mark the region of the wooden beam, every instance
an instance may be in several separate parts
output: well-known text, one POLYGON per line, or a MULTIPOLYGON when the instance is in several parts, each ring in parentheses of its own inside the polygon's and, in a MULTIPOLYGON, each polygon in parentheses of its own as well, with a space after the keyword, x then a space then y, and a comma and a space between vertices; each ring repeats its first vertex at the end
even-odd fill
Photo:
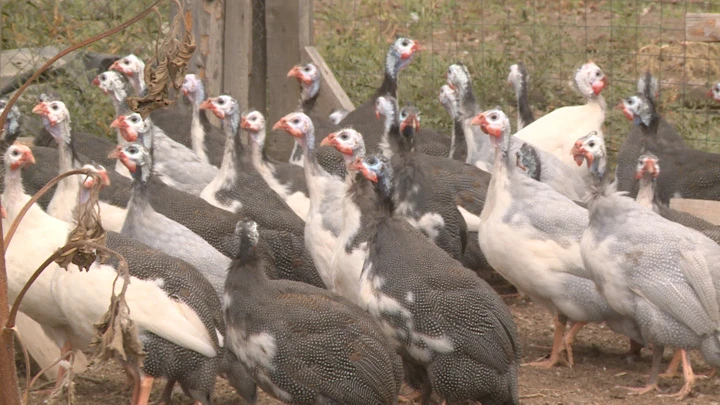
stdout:
POLYGON ((671 198, 670 203, 670 207, 677 210, 686 212, 703 219, 716 225, 720 225, 720 201, 691 199, 671 198))
MULTIPOLYGON (((270 126, 284 115, 297 109, 300 97, 300 90, 295 80, 287 79, 287 73, 293 66, 301 61, 301 50, 306 46, 311 45, 312 19, 312 0, 266 0, 265 7, 267 66, 267 88, 268 104, 267 121, 270 126)), ((269 149, 274 157, 281 160, 287 160, 294 143, 290 136, 274 136, 267 140, 269 149)))
POLYGON ((720 13, 686 13, 686 41, 703 42, 720 42, 720 13))
POLYGON ((251 64, 248 100, 248 107, 256 109, 267 117, 267 58, 266 39, 265 16, 265 0, 252 0, 252 40, 250 44, 251 48, 251 64))
POLYGON ((190 72, 194 72, 207 81, 206 94, 210 96, 217 96, 223 91, 223 56, 225 52, 223 47, 224 33, 224 20, 223 15, 225 8, 223 1, 203 0, 189 0, 192 6, 193 16, 193 32, 195 36, 197 47, 190 64, 190 72))
POLYGON ((248 108, 248 101, 252 45, 252 31, 253 19, 252 0, 234 0, 225 2, 224 53, 222 71, 223 93, 228 94, 237 99, 242 109, 248 108))
POLYGON ((321 90, 314 108, 318 111, 320 116, 326 116, 336 109, 343 109, 351 112, 355 107, 316 48, 313 46, 306 46, 303 51, 303 59, 313 63, 318 68, 321 75, 321 90))

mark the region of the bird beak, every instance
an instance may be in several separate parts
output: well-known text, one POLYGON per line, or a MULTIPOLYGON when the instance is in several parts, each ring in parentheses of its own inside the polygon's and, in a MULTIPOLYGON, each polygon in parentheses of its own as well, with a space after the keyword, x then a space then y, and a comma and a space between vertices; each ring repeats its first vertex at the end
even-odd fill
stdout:
POLYGON ((217 118, 221 120, 225 118, 225 112, 217 108, 213 102, 213 98, 208 98, 199 105, 199 109, 203 109, 211 111, 217 118))
POLYGON ((627 119, 632 121, 633 119, 634 118, 632 113, 625 107, 625 104, 621 101, 615 108, 623 112, 624 115, 627 119))
POLYGON ((321 142, 321 146, 335 146, 337 142, 336 141, 336 133, 331 133, 325 137, 321 142))
POLYGON ((128 128, 128 125, 126 121, 124 116, 119 116, 110 124, 111 128, 124 129, 128 128))
POLYGON ((110 66, 110 70, 115 70, 120 72, 128 76, 132 77, 134 73, 133 72, 128 70, 126 71, 120 62, 122 60, 120 59, 118 60, 117 60, 110 66))
POLYGON ((244 129, 252 129, 252 127, 246 117, 242 117, 240 126, 244 129))
POLYGON ((470 122, 471 126, 472 125, 480 126, 484 121, 485 123, 485 118, 484 113, 479 113, 478 115, 473 118, 470 122))
POLYGON ((601 92, 609 83, 607 76, 604 76, 601 80, 594 82, 591 86, 595 95, 599 95, 601 92))
POLYGON ((91 83, 94 85, 99 87, 100 85, 100 81, 96 75, 95 79, 94 77, 91 83))
POLYGON ((32 113, 37 114, 48 116, 50 113, 46 102, 40 102, 32 109, 32 113))
POLYGON ((376 119, 380 119, 381 117, 380 118, 380 113, 376 108, 375 113, 376 119))
POLYGON ((0 217, 4 219, 8 218, 7 217, 7 213, 4 207, 0 206, 0 217))
POLYGON ((298 80, 305 84, 310 84, 311 80, 305 76, 302 72, 301 67, 300 65, 295 65, 287 74, 287 78, 294 77, 298 79, 298 80))
POLYGON ((577 141, 571 150, 571 154, 574 158, 575 162, 580 167, 585 159, 587 162, 587 167, 590 167, 594 159, 594 157, 590 152, 583 148, 583 145, 581 141, 577 141))
POLYGON ((27 166, 28 165, 35 164, 36 162, 31 150, 29 147, 25 147, 22 153, 22 159, 24 163, 23 167, 27 166))
POLYGON ((365 167, 361 158, 358 158, 352 166, 353 169, 360 172, 366 179, 374 183, 378 182, 377 176, 375 172, 369 170, 365 167))
POLYGON ((425 48, 417 41, 416 40, 411 48, 411 50, 414 54, 414 52, 423 51, 425 48))

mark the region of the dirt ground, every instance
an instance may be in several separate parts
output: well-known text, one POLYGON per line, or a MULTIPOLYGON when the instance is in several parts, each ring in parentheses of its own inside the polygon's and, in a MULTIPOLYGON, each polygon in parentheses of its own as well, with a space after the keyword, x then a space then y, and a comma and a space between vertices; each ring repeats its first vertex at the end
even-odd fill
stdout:
MULTIPOLYGON (((612 332, 600 325, 588 325, 578 336, 574 349, 576 365, 572 368, 560 367, 548 370, 522 366, 520 376, 521 403, 529 404, 677 404, 677 399, 648 394, 639 397, 628 395, 626 391, 616 386, 640 386, 645 383, 650 366, 650 352, 644 349, 640 361, 629 362, 621 358, 621 354, 628 349, 627 339, 612 332)), ((523 348, 523 362, 534 361, 549 353, 552 340, 552 318, 546 311, 525 300, 519 299, 508 300, 518 326, 523 348)), ((86 373, 93 380, 76 378, 76 396, 78 404, 95 405, 124 404, 130 402, 130 390, 125 388, 125 376, 117 364, 108 363, 86 373)), ((683 401, 684 404, 705 405, 720 404, 720 378, 699 379, 691 396, 683 401)), ((214 397, 215 405, 243 405, 242 401, 223 380, 219 379, 214 397)), ((661 380, 661 389, 666 393, 675 393, 682 385, 682 378, 661 380)), ((707 373, 711 370, 694 352, 691 359, 697 373, 707 373)), ((282 403, 260 392, 259 405, 273 405, 282 403)), ((43 404, 47 394, 32 393, 31 404, 43 404)), ((181 395, 175 395, 176 404, 190 404, 190 400, 181 395)), ((159 398, 162 384, 156 384, 151 403, 159 398)), ((667 349, 663 369, 673 354, 667 349)))

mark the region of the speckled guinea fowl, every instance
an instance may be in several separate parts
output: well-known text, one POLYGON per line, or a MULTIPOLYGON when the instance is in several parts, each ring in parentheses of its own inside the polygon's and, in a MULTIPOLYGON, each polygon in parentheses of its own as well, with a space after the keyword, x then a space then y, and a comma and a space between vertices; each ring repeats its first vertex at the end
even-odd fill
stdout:
POLYGON ((420 112, 416 106, 412 105, 407 105, 399 109, 400 122, 406 119, 412 119, 415 129, 414 133, 415 145, 415 151, 433 156, 448 157, 450 152, 450 147, 451 139, 445 135, 434 129, 429 129, 421 127, 420 122, 420 112))
POLYGON ((532 364, 549 368, 564 361, 560 357, 564 344, 567 348, 569 365, 573 365, 572 344, 575 334, 588 322, 606 322, 614 331, 628 335, 634 340, 642 342, 637 329, 633 322, 614 311, 597 289, 591 272, 585 268, 580 251, 580 240, 588 224, 588 212, 571 200, 557 192, 548 185, 532 179, 513 168, 518 158, 509 154, 511 134, 511 127, 507 116, 500 110, 492 109, 479 114, 472 122, 490 137, 496 149, 496 158, 486 204, 482 214, 479 235, 479 244, 491 265, 520 291, 528 295, 537 303, 552 312, 555 322, 555 335, 551 355, 548 360, 532 364), (576 322, 563 342, 565 327, 568 320, 576 322))
MULTIPOLYGON (((181 131, 175 131, 169 135, 175 140, 193 149, 205 161, 217 167, 221 166, 225 141, 225 137, 223 131, 210 123, 204 110, 200 110, 199 106, 205 99, 205 93, 204 86, 201 79, 194 74, 186 74, 181 90, 188 99, 192 105, 191 125, 189 133, 185 137, 185 133, 181 131)), ((157 119, 153 118, 155 123, 157 119)))
POLYGON ((473 165, 486 172, 491 172, 493 161, 493 148, 482 133, 474 126, 470 125, 470 121, 480 110, 475 97, 472 86, 472 79, 466 67, 462 64, 454 64, 449 66, 446 76, 448 86, 457 93, 457 100, 458 104, 456 106, 459 120, 461 120, 464 134, 463 138, 466 144, 466 162, 473 165))
POLYGON ((211 110, 222 122, 226 138, 223 162, 217 175, 207 187, 201 192, 201 197, 215 206, 222 208, 253 220, 264 228, 287 231, 299 236, 303 236, 304 222, 266 182, 262 175, 253 166, 252 156, 241 140, 239 103, 235 99, 227 95, 209 98, 202 103, 201 108, 211 110))
POLYGON ((529 77, 525 66, 523 62, 519 62, 510 66, 510 71, 508 77, 508 81, 513 87, 515 94, 518 115, 517 120, 517 131, 530 124, 536 120, 529 105, 528 96, 527 81, 529 77))
POLYGON ((686 212, 673 209, 661 203, 657 198, 655 188, 656 179, 661 171, 658 157, 648 152, 644 152, 638 159, 636 174, 640 184, 636 202, 641 205, 654 211, 669 220, 699 231, 717 243, 720 243, 720 227, 700 218, 686 212))
MULTIPOLYGON (((686 149, 682 136, 676 132, 672 125, 659 115, 656 108, 656 102, 653 85, 642 87, 643 83, 653 83, 654 78, 647 72, 638 83, 638 94, 623 100, 616 107, 622 111, 628 119, 633 121, 633 126, 618 152, 616 174, 618 191, 628 191, 630 197, 634 198, 638 192, 638 184, 635 180, 635 171, 637 159, 644 151, 648 150, 660 155, 664 151, 671 151, 681 149, 686 149)), ((676 190, 663 190, 663 186, 659 186, 659 195, 664 204, 668 204, 670 198, 676 190)), ((671 173, 662 177, 664 185, 674 185, 674 179, 665 180, 666 177, 674 177, 680 174, 671 173)), ((667 171, 671 166, 667 166, 667 171)))
POLYGON ((348 192, 362 211, 362 219, 358 237, 367 238, 368 256, 364 264, 360 281, 362 306, 376 317, 403 357, 407 380, 414 386, 422 389, 422 405, 429 404, 432 392, 443 398, 447 405, 457 405, 477 400, 485 404, 519 404, 518 379, 520 348, 516 327, 508 308, 490 286, 463 267, 404 221, 393 216, 392 182, 390 165, 383 158, 369 157, 359 163, 360 177, 348 192))
POLYGON ((309 209, 309 195, 305 179, 303 168, 295 164, 274 160, 268 156, 265 149, 266 123, 264 116, 259 111, 253 110, 242 115, 241 126, 249 135, 250 151, 253 167, 263 178, 269 187, 279 195, 286 203, 301 219, 305 220, 309 209))
POLYGON ((168 218, 154 210, 149 197, 154 191, 149 184, 149 179, 155 175, 153 169, 153 160, 149 151, 141 143, 130 143, 124 147, 119 146, 112 156, 122 161, 133 175, 133 189, 128 208, 127 218, 122 229, 122 233, 163 252, 179 258, 188 262, 200 271, 210 282, 218 294, 222 294, 224 281, 226 276, 225 272, 230 260, 201 237, 185 226, 168 218))
MULTIPOLYGON (((109 234, 107 246, 119 250, 127 257, 131 275, 130 284, 126 293, 130 317, 136 324, 148 355, 145 361, 145 373, 157 376, 169 376, 182 381, 189 393, 208 399, 213 388, 217 364, 215 359, 219 350, 217 331, 222 329, 222 320, 218 317, 219 301, 214 297, 209 300, 202 296, 210 287, 197 272, 186 264, 176 269, 165 267, 166 262, 162 256, 144 255, 134 242, 109 234), (194 289, 175 296, 177 285, 193 284, 194 289), (164 277, 162 283, 157 282, 158 276, 164 277)), ((40 323, 65 351, 76 349, 86 350, 96 334, 94 323, 98 322, 107 310, 118 264, 112 260, 106 264, 93 263, 87 273, 72 265, 66 271, 54 263, 49 266, 23 300, 21 310, 40 323)), ((23 219, 7 252, 8 283, 10 299, 14 298, 39 264, 57 248, 64 245, 72 226, 43 212, 37 205, 33 205, 23 219)), ((29 148, 21 145, 13 145, 8 148, 5 161, 7 166, 3 203, 8 215, 6 221, 13 221, 30 197, 24 193, 20 180, 19 169, 35 160, 29 148)), ((135 388, 135 395, 142 393, 138 383, 135 388)), ((139 377, 139 370, 135 369, 135 375, 139 377)))
MULTIPOLYGON (((574 151, 577 158, 589 160, 596 190, 590 202, 590 215, 589 226, 581 239, 581 251, 585 265, 593 274, 600 290, 614 309, 623 315, 635 319, 640 327, 643 338, 653 345, 653 360, 647 387, 634 390, 641 394, 658 389, 657 379, 664 346, 673 346, 680 349, 699 349, 708 363, 716 367, 720 364, 720 246, 700 233, 670 221, 639 205, 630 198, 617 192, 606 176, 606 158, 600 149, 589 147, 585 138, 578 140, 582 145, 574 151)), ((683 359, 686 379, 684 387, 676 394, 682 398, 691 391, 694 378, 686 355, 683 359)))
POLYGON ((448 157, 464 162, 467 160, 467 144, 465 140, 464 125, 459 104, 459 94, 446 84, 440 87, 439 100, 448 113, 453 123, 450 151, 448 157))
MULTIPOLYGON (((60 174, 82 166, 74 151, 74 144, 70 127, 70 115, 65 105, 61 100, 46 102, 41 102, 33 108, 33 113, 40 114, 46 129, 53 137, 58 145, 58 169, 60 174)), ((52 199, 47 207, 48 214, 70 223, 74 222, 73 213, 79 189, 78 179, 74 177, 67 177, 59 182, 52 195, 52 199)), ((101 198, 98 202, 102 211, 103 224, 104 228, 117 232, 121 231, 127 212, 126 208, 106 203, 101 198)), ((110 181, 106 171, 103 166, 101 172, 109 185, 110 181)))
MULTIPOLYGON (((330 291, 338 292, 335 281, 335 267, 333 263, 333 255, 344 219, 343 207, 340 202, 345 192, 346 186, 342 177, 328 173, 318 162, 315 155, 315 138, 313 122, 305 113, 294 112, 289 114, 282 118, 274 125, 274 129, 282 129, 298 140, 304 154, 304 162, 303 166, 310 199, 310 205, 303 232, 305 245, 314 261, 320 276, 327 287, 330 291)), ((330 146, 324 147, 335 149, 330 146)))
POLYGON ((161 130, 155 127, 150 118, 143 119, 139 113, 128 111, 119 116, 112 122, 111 127, 118 128, 121 135, 127 142, 134 142, 138 139, 148 150, 152 150, 153 158, 153 171, 163 182, 182 191, 197 195, 212 181, 219 171, 216 167, 204 162, 195 152, 170 138, 161 130))
POLYGON ((374 153, 380 142, 383 128, 382 123, 375 120, 375 102, 378 96, 391 96, 397 98, 398 78, 400 71, 407 67, 411 61, 415 53, 421 49, 420 44, 416 41, 412 39, 400 37, 395 40, 388 50, 385 61, 384 76, 382 84, 369 99, 348 114, 339 124, 342 127, 351 127, 364 135, 367 149, 374 153))
POLYGON ((360 308, 332 292, 296 282, 268 280, 263 271, 262 259, 258 256, 255 246, 260 238, 254 221, 238 222, 239 250, 230 267, 223 297, 224 317, 227 325, 228 347, 247 368, 259 386, 266 392, 288 404, 329 404, 386 405, 395 404, 402 379, 402 366, 390 343, 372 317, 360 308))
MULTIPOLYGON (((417 124, 415 112, 398 113, 398 107, 395 98, 382 96, 376 100, 377 115, 383 117, 386 130, 381 145, 387 142, 387 146, 383 148, 383 154, 389 158, 394 172, 393 181, 394 196, 397 204, 397 213, 406 218, 415 227, 419 229, 452 257, 459 260, 463 256, 467 243, 467 226, 455 203, 455 190, 444 183, 445 179, 434 175, 432 168, 426 165, 417 150, 415 136, 412 126, 417 124)), ((355 158, 364 158, 364 136, 350 129, 338 132, 331 139, 337 149, 344 153, 353 154, 355 158), (358 148, 363 153, 357 154, 358 148)))

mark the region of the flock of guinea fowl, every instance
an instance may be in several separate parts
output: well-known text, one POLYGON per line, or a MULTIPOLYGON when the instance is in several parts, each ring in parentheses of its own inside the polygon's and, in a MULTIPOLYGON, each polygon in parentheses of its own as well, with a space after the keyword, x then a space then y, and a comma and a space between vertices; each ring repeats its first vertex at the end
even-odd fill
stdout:
MULTIPOLYGON (((515 88, 518 111, 517 132, 499 106, 482 112, 475 98, 468 69, 460 64, 450 65, 438 98, 454 122, 451 137, 420 127, 419 111, 410 105, 401 108, 396 100, 398 76, 421 48, 415 40, 398 37, 388 49, 382 86, 358 109, 322 116, 313 109, 321 88, 319 70, 311 64, 294 66, 287 77, 296 77, 302 89, 301 106, 272 125, 272 136, 292 136, 296 144, 288 161, 276 161, 265 151, 267 125, 260 111, 246 110, 229 95, 205 98, 202 80, 188 73, 181 89, 188 101, 143 117, 126 106, 127 93, 144 94, 144 65, 134 54, 120 59, 92 82, 113 100, 118 144, 71 130, 68 110, 64 102, 44 95, 32 112, 41 116, 47 133, 36 137, 33 148, 14 142, 23 114, 14 106, 5 125, 3 228, 7 231, 33 193, 56 174, 83 167, 98 174, 64 178, 47 198, 33 204, 12 236, 6 253, 10 300, 14 300, 38 265, 67 241, 69 233, 86 214, 90 193, 102 186, 95 211, 107 231, 106 246, 126 256, 132 277, 125 297, 144 352, 143 361, 119 359, 133 385, 131 404, 148 404, 155 378, 168 380, 160 400, 169 403, 176 382, 195 403, 210 405, 217 375, 225 378, 246 403, 257 402, 257 387, 286 404, 394 404, 399 402, 517 404, 521 346, 510 309, 483 278, 496 273, 554 316, 555 329, 550 356, 527 366, 574 365, 573 340, 586 323, 602 323, 628 339, 631 356, 647 346, 653 354, 648 384, 627 389, 638 395, 656 391, 665 346, 676 350, 668 374, 682 366, 685 382, 677 397, 690 396, 695 380, 687 352, 696 349, 712 368, 720 365, 720 228, 668 206, 670 197, 718 199, 715 189, 720 182, 718 155, 691 149, 657 110, 659 85, 649 72, 639 79, 637 92, 617 105, 633 124, 611 174, 602 129, 607 108, 601 92, 609 83, 599 66, 590 61, 576 70, 575 85, 586 104, 559 108, 536 120, 527 101, 527 74, 522 64, 511 66, 509 79, 515 88), (209 123, 206 112, 221 120, 221 128, 209 123)), ((89 350, 97 323, 108 308, 118 262, 98 259, 86 271, 53 263, 25 293, 20 309, 28 322, 64 359, 80 358, 89 350)), ((55 390, 67 389, 69 363, 63 362, 55 390)), ((720 102, 720 83, 709 94, 720 102)))

